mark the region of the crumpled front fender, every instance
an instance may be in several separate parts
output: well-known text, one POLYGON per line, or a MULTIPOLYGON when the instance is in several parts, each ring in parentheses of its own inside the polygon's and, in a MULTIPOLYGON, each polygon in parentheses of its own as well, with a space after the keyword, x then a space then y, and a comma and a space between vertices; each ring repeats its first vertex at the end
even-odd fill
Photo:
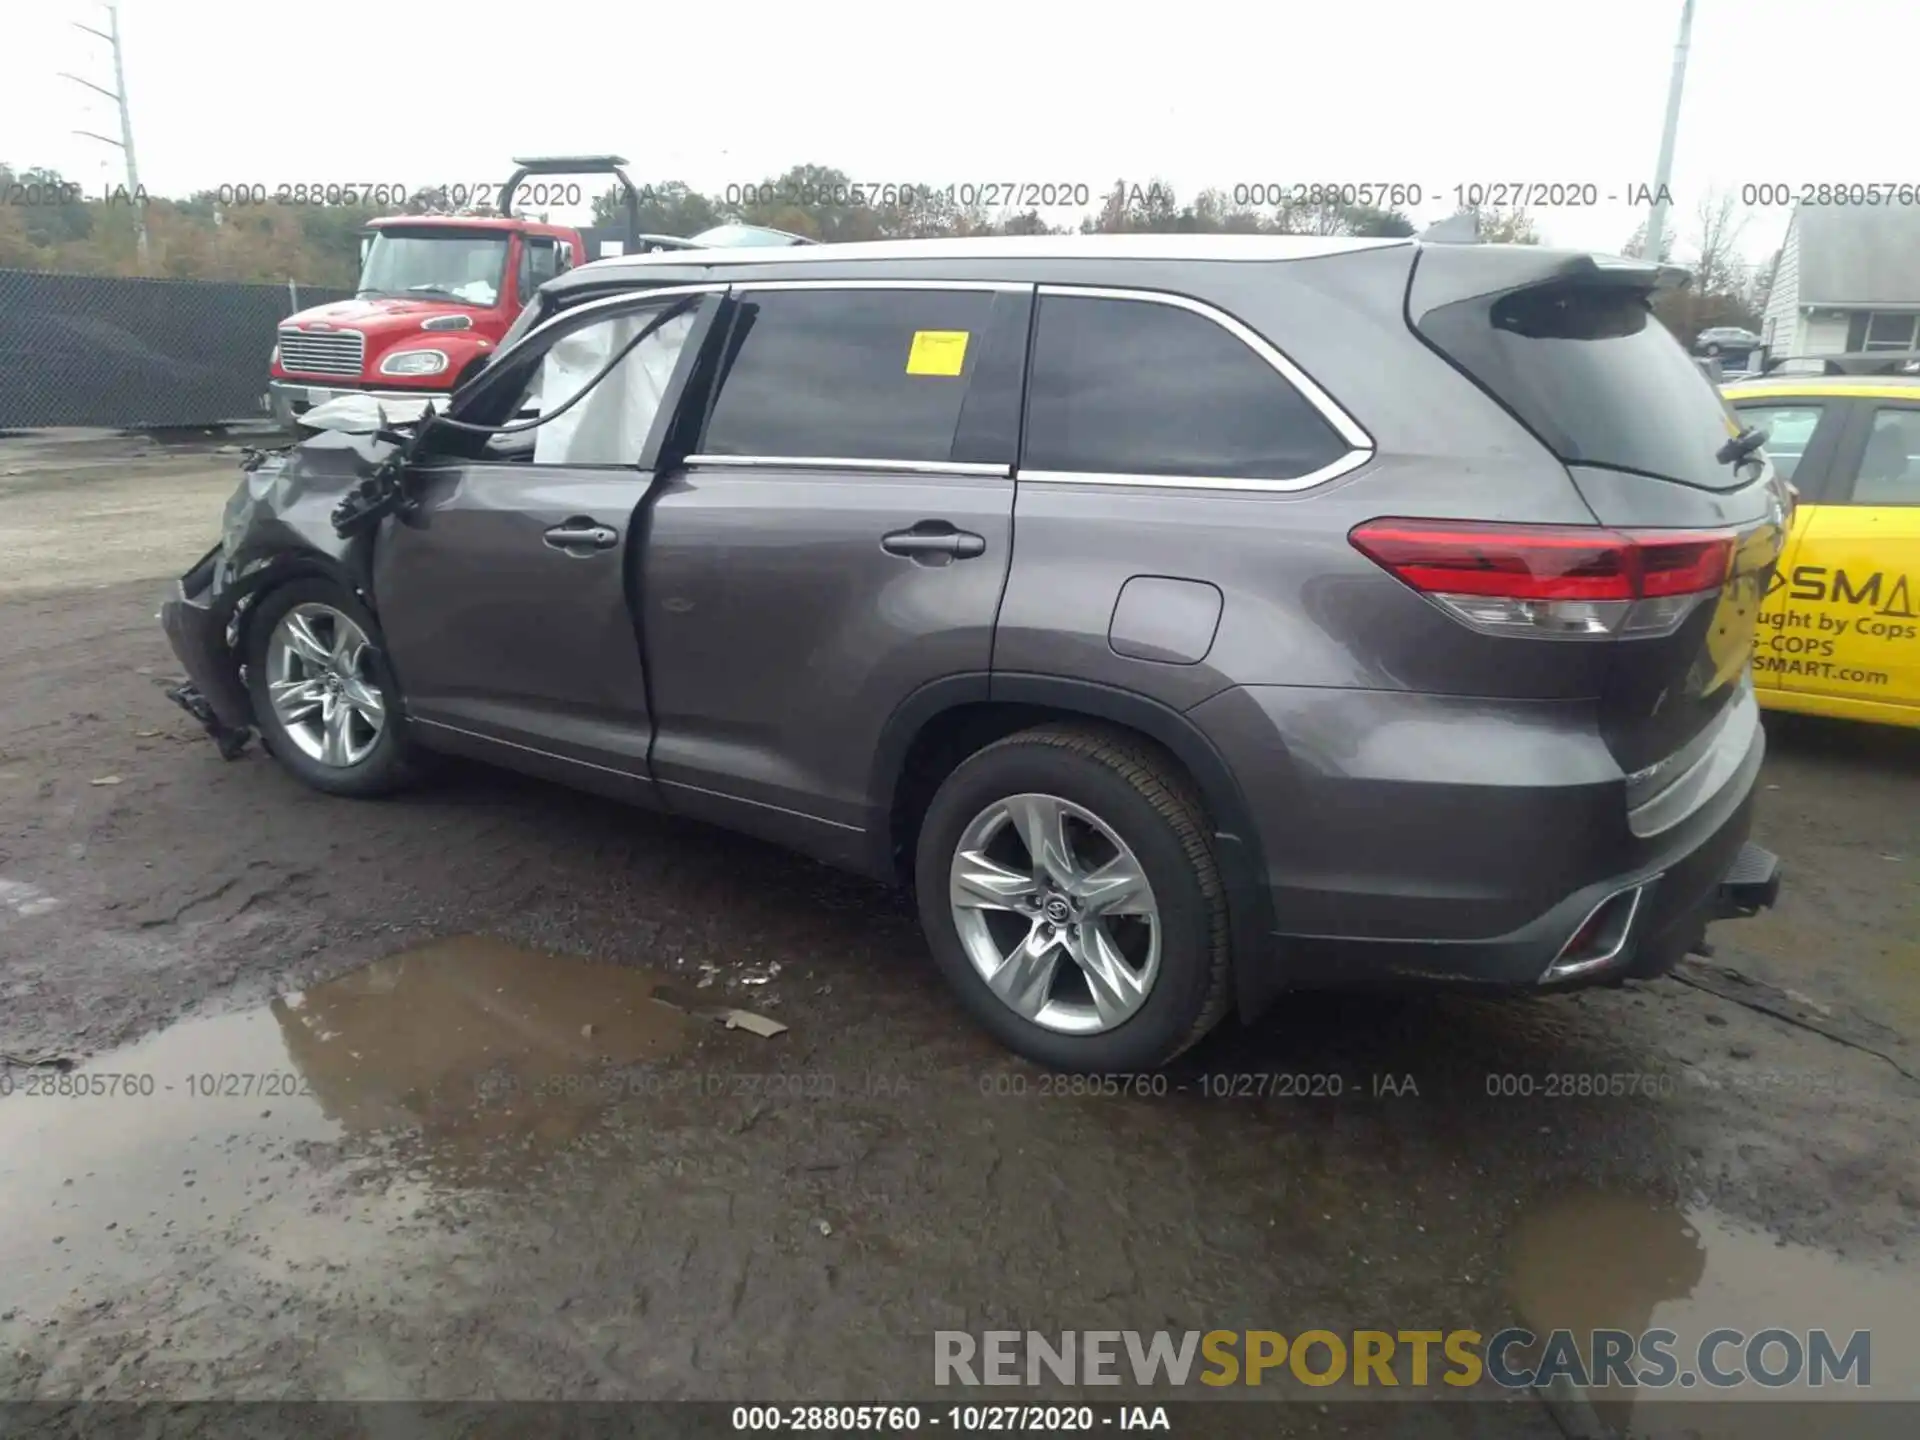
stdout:
POLYGON ((323 432, 289 449, 249 455, 240 484, 225 506, 220 543, 179 579, 159 611, 163 630, 191 681, 223 724, 236 730, 255 723, 244 678, 245 616, 261 594, 291 579, 315 575, 329 578, 377 611, 371 588, 371 560, 376 532, 344 540, 335 532, 331 515, 343 496, 369 478, 394 447, 371 438, 323 432))

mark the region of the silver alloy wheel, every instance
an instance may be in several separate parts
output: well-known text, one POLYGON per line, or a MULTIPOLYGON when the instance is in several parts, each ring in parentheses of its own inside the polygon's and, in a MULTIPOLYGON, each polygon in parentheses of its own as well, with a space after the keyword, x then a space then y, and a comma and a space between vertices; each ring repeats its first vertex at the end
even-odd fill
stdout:
POLYGON ((289 738, 308 757, 328 766, 351 768, 371 754, 385 728, 384 696, 366 671, 369 639, 353 620, 328 605, 309 601, 292 607, 278 622, 270 638, 266 655, 268 697, 289 738))
POLYGON ((1111 1030, 1134 1016, 1146 1001, 1158 973, 1162 933, 1156 899, 1140 861, 1112 827, 1085 808, 1050 794, 1030 793, 1005 797, 980 812, 963 830, 950 865, 950 907, 957 934, 972 964, 995 994, 1020 1016, 1051 1031, 1091 1035, 1111 1030))

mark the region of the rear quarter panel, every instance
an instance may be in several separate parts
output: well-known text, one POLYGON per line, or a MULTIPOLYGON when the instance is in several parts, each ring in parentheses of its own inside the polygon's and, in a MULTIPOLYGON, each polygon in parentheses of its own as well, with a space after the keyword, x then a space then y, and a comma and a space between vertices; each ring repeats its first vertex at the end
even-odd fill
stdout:
POLYGON ((1597 655, 1580 647, 1554 647, 1519 666, 1509 645, 1471 634, 1355 550, 1347 538, 1354 525, 1378 517, 1480 516, 1551 523, 1591 523, 1593 518, 1558 461, 1409 330, 1402 310, 1414 250, 1401 247, 1306 261, 1134 267, 1126 284, 1194 296, 1240 319, 1301 367, 1369 433, 1378 448, 1367 466, 1306 492, 1253 492, 1021 481, 1016 506, 1016 550, 996 637, 995 671, 1049 673, 1133 690, 1181 710, 1238 683, 1564 699, 1598 692, 1597 655), (1175 664, 1120 655, 1108 638, 1121 587, 1139 575, 1210 583, 1224 596, 1213 645, 1199 663, 1175 664))

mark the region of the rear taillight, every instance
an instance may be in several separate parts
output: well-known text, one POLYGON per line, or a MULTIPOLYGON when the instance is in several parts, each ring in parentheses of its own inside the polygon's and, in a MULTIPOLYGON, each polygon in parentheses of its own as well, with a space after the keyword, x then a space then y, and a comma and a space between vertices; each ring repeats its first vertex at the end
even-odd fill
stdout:
POLYGON ((1594 527, 1383 519, 1363 523, 1351 532, 1350 541, 1364 554, 1468 624, 1491 633, 1569 638, 1658 635, 1672 632, 1702 598, 1718 592, 1728 579, 1738 540, 1734 531, 1625 531, 1594 527))

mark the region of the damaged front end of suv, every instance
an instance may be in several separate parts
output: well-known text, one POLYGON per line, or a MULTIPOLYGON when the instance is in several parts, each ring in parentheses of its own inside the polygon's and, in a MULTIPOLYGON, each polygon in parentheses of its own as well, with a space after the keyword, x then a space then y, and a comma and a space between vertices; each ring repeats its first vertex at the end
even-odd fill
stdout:
POLYGON ((372 610, 371 561, 375 521, 398 503, 400 474, 415 436, 406 429, 394 429, 385 414, 374 412, 364 427, 324 428, 288 448, 249 451, 241 466, 242 482, 225 506, 220 541, 176 582, 175 592, 161 607, 159 620, 186 673, 186 680, 165 693, 205 727, 226 760, 239 757, 258 726, 246 671, 246 639, 250 608, 256 597, 288 580, 311 576, 331 580, 372 610))

